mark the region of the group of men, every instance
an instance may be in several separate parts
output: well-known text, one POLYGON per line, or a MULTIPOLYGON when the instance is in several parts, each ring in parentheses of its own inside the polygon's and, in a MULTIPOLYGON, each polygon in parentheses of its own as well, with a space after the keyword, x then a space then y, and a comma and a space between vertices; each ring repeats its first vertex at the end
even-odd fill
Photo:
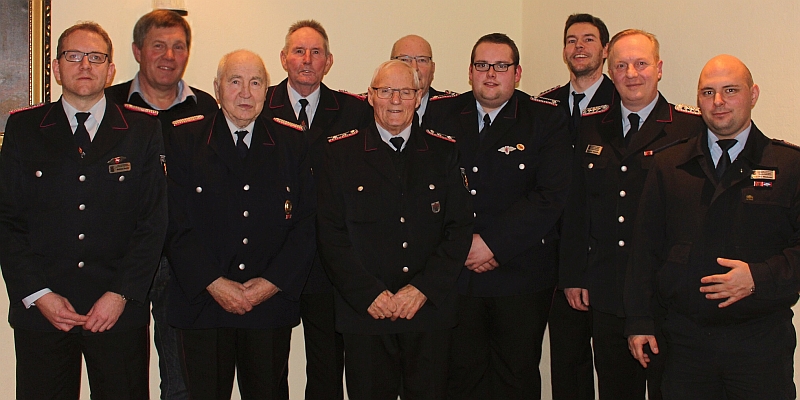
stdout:
POLYGON ((544 332, 549 323, 553 399, 595 399, 594 370, 600 399, 704 399, 794 399, 792 306, 800 289, 800 152, 791 144, 766 138, 749 119, 760 92, 745 64, 730 55, 716 56, 703 68, 698 85, 698 108, 668 103, 657 90, 663 67, 655 35, 628 29, 611 37, 603 21, 588 14, 572 14, 565 24, 563 57, 570 74, 569 84, 532 96, 516 89, 523 73, 515 41, 501 33, 486 34, 474 44, 468 68, 472 91, 458 95, 432 89, 435 65, 430 44, 419 36, 408 35, 395 42, 389 60, 377 67, 365 98, 332 90, 321 82, 334 63, 326 31, 316 20, 298 21, 289 28, 279 60, 288 77, 273 87, 261 57, 245 49, 226 54, 219 62, 212 96, 183 82, 191 41, 190 25, 175 11, 157 10, 143 16, 134 27, 132 51, 141 68, 131 81, 108 87, 114 74, 112 42, 99 24, 81 22, 60 36, 52 69, 64 93, 59 101, 16 112, 9 119, 0 161, 0 261, 11 301, 9 320, 15 331, 18 399, 78 398, 81 357, 85 357, 93 399, 148 399, 148 311, 152 302, 163 399, 229 399, 236 374, 243 399, 288 399, 287 364, 292 328, 303 321, 306 357, 306 399, 342 399, 345 367, 349 399, 540 399, 540 362, 544 332))

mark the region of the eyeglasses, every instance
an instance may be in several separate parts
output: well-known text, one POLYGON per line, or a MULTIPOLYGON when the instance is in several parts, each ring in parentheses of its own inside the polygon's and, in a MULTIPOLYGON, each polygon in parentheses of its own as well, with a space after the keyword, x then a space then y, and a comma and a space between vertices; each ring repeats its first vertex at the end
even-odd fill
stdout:
POLYGON ((393 97, 393 92, 398 92, 401 99, 404 100, 411 100, 415 98, 418 89, 406 88, 399 89, 388 87, 371 87, 376 93, 377 97, 383 99, 389 99, 393 97))
POLYGON ((492 64, 484 62, 475 62, 471 65, 473 65, 474 69, 480 72, 484 72, 489 71, 490 67, 493 68, 495 72, 506 72, 510 67, 515 65, 515 63, 498 63, 492 64))
POLYGON ((101 64, 105 62, 108 58, 108 54, 97 52, 92 52, 68 51, 63 51, 61 54, 67 62, 81 62, 85 56, 90 63, 97 64, 101 64))
POLYGON ((416 64, 426 66, 432 64, 432 57, 426 56, 414 56, 402 55, 400 56, 393 57, 394 60, 399 60, 410 65, 412 61, 416 61, 416 64))

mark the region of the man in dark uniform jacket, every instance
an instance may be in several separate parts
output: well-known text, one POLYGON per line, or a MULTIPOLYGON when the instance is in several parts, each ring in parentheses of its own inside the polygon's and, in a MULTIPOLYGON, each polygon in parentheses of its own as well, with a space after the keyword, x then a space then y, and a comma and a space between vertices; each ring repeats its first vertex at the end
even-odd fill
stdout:
POLYGON ((563 276, 571 277, 566 287, 574 286, 582 290, 582 304, 591 305, 595 366, 598 376, 599 399, 641 399, 645 397, 646 381, 649 399, 660 398, 660 365, 656 364, 646 370, 630 358, 623 333, 624 321, 622 298, 625 271, 631 243, 634 239, 633 224, 645 178, 655 153, 662 147, 696 133, 703 122, 698 116, 679 111, 687 108, 670 105, 658 92, 657 85, 661 75, 662 62, 658 54, 658 42, 652 34, 636 30, 625 30, 615 35, 609 43, 608 58, 609 71, 619 94, 606 111, 582 120, 575 150, 575 166, 570 199, 564 217, 560 266, 563 276))
POLYGON ((441 92, 431 87, 435 71, 435 63, 433 59, 431 44, 423 38, 417 35, 407 35, 397 40, 394 44, 391 51, 390 58, 402 61, 415 68, 420 80, 420 90, 422 94, 420 105, 417 109, 418 122, 421 126, 430 99, 454 94, 449 91, 441 92))
MULTIPOLYGON (((548 321, 549 328, 552 395, 554 400, 595 400, 593 357, 591 342, 591 315, 588 311, 588 306, 582 300, 580 284, 570 283, 569 277, 560 268, 559 273, 559 289, 555 292, 548 321)), ((563 40, 563 57, 570 74, 570 80, 566 85, 552 89, 537 96, 537 100, 545 102, 555 100, 570 117, 570 133, 574 144, 583 112, 591 113, 609 106, 615 89, 610 79, 601 72, 606 58, 609 33, 603 21, 589 14, 574 14, 569 16, 565 24, 563 40)))
POLYGON ((243 398, 289 399, 281 383, 287 365, 291 331, 300 321, 300 296, 315 250, 314 218, 315 200, 310 168, 305 162, 306 144, 299 132, 260 116, 268 85, 266 70, 259 56, 241 49, 225 56, 220 62, 214 86, 222 110, 205 118, 186 119, 170 137, 172 154, 169 169, 170 222, 168 255, 174 276, 169 285, 168 321, 179 330, 178 343, 188 391, 192 399, 230 399, 235 371, 243 398))
POLYGON ((643 351, 644 343, 653 348, 664 347, 660 337, 655 336, 651 304, 657 302, 668 309, 664 325, 669 351, 663 385, 664 399, 795 399, 793 362, 796 340, 791 308, 798 298, 800 283, 800 151, 796 145, 768 138, 751 122, 751 111, 758 99, 759 89, 746 66, 734 56, 722 55, 709 60, 699 78, 697 101, 708 128, 701 135, 667 149, 656 156, 647 178, 635 230, 637 240, 631 258, 625 290, 626 332, 633 355, 645 366, 650 359, 643 351))
MULTIPOLYGON (((301 20, 290 26, 285 45, 280 54, 282 66, 289 76, 279 84, 269 88, 264 114, 279 123, 301 125, 305 122, 306 129, 301 135, 305 136, 309 151, 309 161, 317 177, 322 166, 324 144, 328 136, 358 128, 362 118, 369 117, 369 107, 365 102, 354 96, 329 89, 321 80, 333 65, 333 55, 330 51, 327 33, 319 22, 312 20, 301 20), (305 106, 301 106, 301 101, 307 102, 305 106)), ((333 287, 316 256, 301 298, 301 313, 305 343, 306 365, 306 383, 305 398, 321 400, 340 400, 344 399, 343 386, 343 373, 344 365, 342 335, 335 332, 333 287)))
POLYGON ((336 327, 343 334, 346 352, 348 398, 355 400, 396 400, 401 384, 404 399, 444 399, 446 395, 448 354, 451 328, 456 324, 457 300, 456 279, 466 258, 471 241, 472 221, 470 199, 458 163, 458 152, 452 138, 424 130, 412 121, 421 96, 415 69, 400 61, 390 60, 379 66, 369 88, 369 100, 374 109, 374 122, 365 123, 361 128, 331 137, 325 156, 325 166, 320 177, 318 222, 320 254, 336 289, 336 327))
MULTIPOLYGON (((188 61, 191 42, 191 29, 187 21, 176 12, 168 10, 154 10, 140 17, 133 30, 133 54, 141 68, 132 80, 106 88, 106 95, 117 104, 132 104, 155 116, 160 120, 165 141, 173 127, 172 122, 186 117, 211 113, 218 109, 216 100, 206 92, 189 86, 182 78, 188 61)), ((166 310, 166 288, 171 274, 166 255, 162 254, 158 269, 148 296, 151 303, 154 325, 154 341, 159 357, 161 400, 187 400, 188 396, 180 369, 175 330, 167 323, 166 310)))
POLYGON ((163 143, 158 120, 144 114, 130 111, 104 97, 103 87, 113 78, 112 43, 106 32, 96 23, 86 22, 68 28, 59 39, 52 72, 64 90, 61 100, 10 115, 0 161, 0 263, 10 299, 9 321, 14 330, 17 365, 17 399, 78 399, 80 390, 81 356, 85 356, 92 399, 148 399, 149 309, 146 297, 163 243, 167 221, 166 182, 162 165, 163 143))
POLYGON ((456 138, 461 155, 461 165, 467 177, 476 215, 470 254, 458 280, 460 297, 459 324, 455 329, 450 366, 449 399, 539 399, 541 394, 541 378, 538 370, 543 337, 556 280, 557 252, 557 223, 566 200, 570 173, 571 149, 565 113, 557 106, 530 101, 530 96, 514 89, 521 76, 518 51, 513 41, 504 34, 489 34, 478 40, 473 50, 469 69, 473 90, 457 97, 432 102, 426 114, 426 124, 438 131, 456 138))

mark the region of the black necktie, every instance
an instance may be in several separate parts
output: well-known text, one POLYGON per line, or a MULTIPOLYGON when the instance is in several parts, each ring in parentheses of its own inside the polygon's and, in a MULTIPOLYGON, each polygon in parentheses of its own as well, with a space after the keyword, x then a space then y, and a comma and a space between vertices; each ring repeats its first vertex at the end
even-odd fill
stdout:
POLYGON ((484 123, 483 127, 479 133, 479 140, 482 142, 485 138, 490 128, 491 123, 491 119, 488 113, 484 115, 483 121, 484 123))
POLYGON ((577 93, 573 91, 572 93, 573 99, 572 115, 572 119, 571 119, 573 131, 577 130, 580 124, 581 118, 581 109, 579 104, 582 99, 586 97, 586 95, 582 93, 577 93))
POLYGON ((308 129, 309 125, 308 117, 305 109, 306 107, 309 103, 307 99, 300 99, 299 102, 301 106, 301 109, 298 115, 298 121, 302 127, 306 130, 308 129))
POLYGON ((79 112, 75 114, 78 124, 74 136, 79 148, 79 153, 81 154, 82 158, 88 150, 91 144, 90 134, 85 126, 85 123, 88 118, 90 114, 89 112, 79 112))
POLYGON ((404 142, 403 138, 399 136, 395 136, 390 139, 391 144, 395 147, 396 151, 397 152, 401 152, 402 146, 404 142))
POLYGON ((639 128, 640 116, 635 113, 631 113, 628 117, 631 125, 629 130, 625 136, 625 145, 627 146, 631 141, 634 134, 638 132, 639 128))
POLYGON ((735 139, 726 139, 722 140, 718 140, 716 143, 722 150, 722 154, 716 165, 716 175, 719 181, 722 177, 726 170, 732 163, 729 155, 728 150, 735 145, 738 141, 735 139))
POLYGON ((244 159, 246 156, 248 151, 248 147, 244 140, 245 136, 248 134, 248 130, 241 130, 235 132, 237 136, 236 146, 238 155, 240 159, 244 159))

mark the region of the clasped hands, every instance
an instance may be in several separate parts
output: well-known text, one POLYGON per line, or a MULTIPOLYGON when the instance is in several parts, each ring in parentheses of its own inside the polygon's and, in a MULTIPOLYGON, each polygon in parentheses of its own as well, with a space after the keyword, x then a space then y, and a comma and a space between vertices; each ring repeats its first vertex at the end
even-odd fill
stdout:
POLYGON ((45 318, 54 326, 61 331, 68 332, 76 326, 81 326, 85 329, 94 333, 103 332, 112 328, 124 310, 126 302, 122 295, 112 292, 105 292, 94 304, 86 315, 78 314, 67 298, 51 291, 35 301, 36 306, 45 318))
POLYGON ((243 315, 251 310, 258 305, 275 295, 280 289, 269 281, 261 277, 253 278, 243 283, 237 282, 224 277, 220 277, 207 286, 207 290, 221 307, 226 311, 234 314, 243 315))
POLYGON ((412 285, 406 285, 393 295, 389 290, 384 290, 372 303, 367 310, 370 316, 376 319, 381 319, 390 318, 393 322, 399 318, 411 320, 418 311, 425 303, 428 299, 425 295, 412 285))

